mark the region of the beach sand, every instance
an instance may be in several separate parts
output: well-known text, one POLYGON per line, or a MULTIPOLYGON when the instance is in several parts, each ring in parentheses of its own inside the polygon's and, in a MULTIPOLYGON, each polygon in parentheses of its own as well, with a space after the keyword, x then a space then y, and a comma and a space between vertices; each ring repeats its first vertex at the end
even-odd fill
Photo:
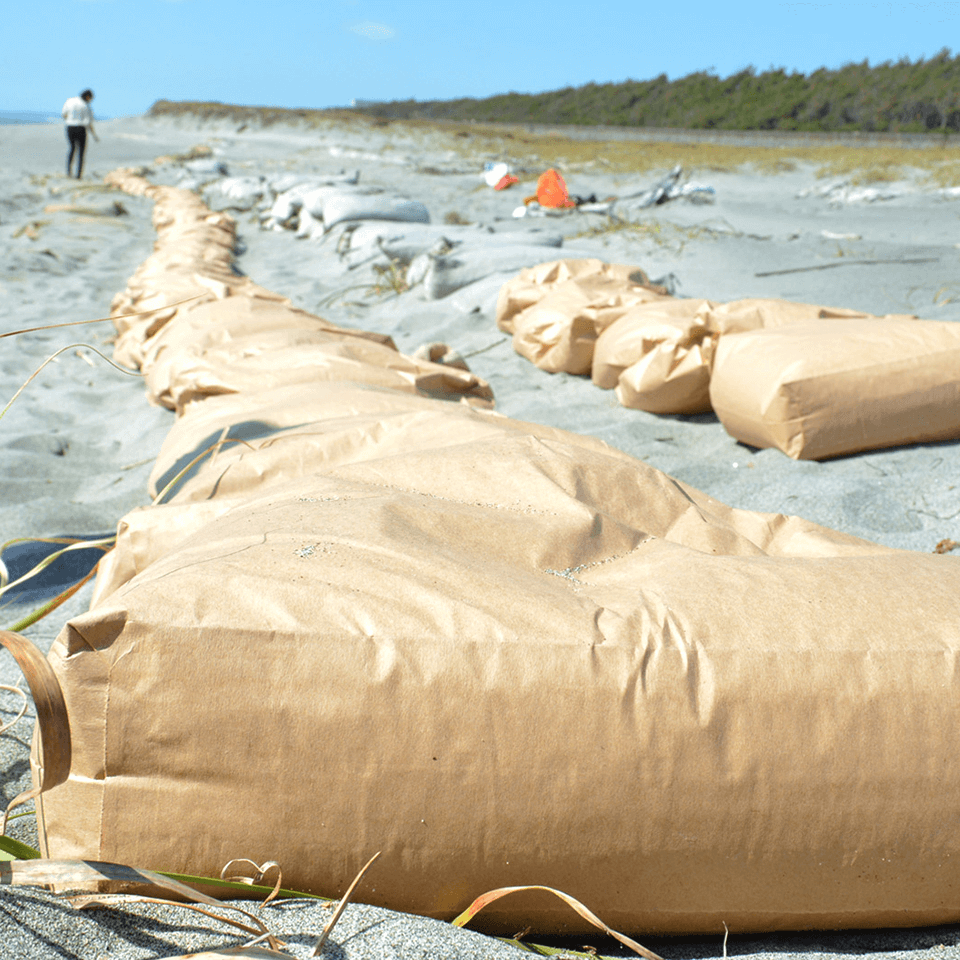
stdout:
MULTIPOLYGON (((511 215, 554 157, 520 172, 522 182, 506 192, 491 191, 479 178, 484 162, 508 158, 439 128, 340 120, 318 130, 291 126, 239 129, 237 123, 131 117, 97 124, 102 142, 90 144, 83 181, 63 177, 65 140, 59 126, 4 126, 0 135, 0 332, 107 316, 112 298, 152 250, 151 202, 104 188, 103 176, 115 167, 147 165, 156 184, 209 181, 176 163, 156 165, 153 159, 207 145, 233 176, 359 173, 361 182, 426 203, 435 226, 452 218, 478 225, 476 235, 499 247, 498 233, 536 229, 565 237, 561 250, 545 249, 543 260, 582 255, 641 266, 652 278, 674 275, 678 295, 722 301, 748 297, 775 297, 881 313, 912 313, 931 320, 960 321, 960 201, 909 169, 900 180, 875 185, 888 199, 859 199, 836 180, 823 180, 809 161, 772 175, 744 166, 735 170, 690 169, 688 176, 715 188, 715 203, 700 205, 678 200, 641 212, 636 229, 608 230, 605 217, 587 213, 519 220, 511 215)), ((776 450, 756 450, 734 442, 713 414, 685 417, 658 416, 620 407, 614 395, 577 376, 546 374, 516 354, 493 320, 497 291, 509 273, 500 273, 440 300, 426 301, 418 288, 397 295, 369 263, 348 263, 325 241, 262 229, 255 210, 237 211, 240 271, 332 322, 390 334, 406 354, 432 341, 448 342, 493 389, 501 414, 596 436, 735 507, 792 514, 890 546, 930 553, 941 540, 960 540, 960 443, 900 447, 821 462, 795 462, 776 450)), ((145 481, 174 414, 147 404, 141 378, 114 369, 90 348, 111 355, 113 327, 108 323, 23 334, 0 342, 0 402, 5 403, 37 367, 57 350, 68 348, 44 368, 0 421, 0 444, 5 452, 0 515, 2 538, 111 534, 123 513, 148 502, 145 481)), ((142 908, 125 918, 100 912, 79 918, 48 894, 30 891, 0 896, 0 939, 10 957, 161 957, 239 939, 178 908, 142 908)), ((326 950, 345 957, 494 956, 514 949, 463 934, 439 923, 350 907, 326 950)), ((726 950, 738 956, 960 956, 960 927, 906 931, 730 937, 726 950)), ((599 147, 595 162, 565 168, 570 193, 623 196, 644 189, 667 171, 608 172, 599 147)), ((28 784, 29 719, 0 738, 5 803, 28 784)), ((64 622, 89 604, 89 586, 25 634, 46 650, 64 622)), ((721 957, 725 946, 718 938, 648 943, 665 957, 721 957)), ((314 906, 297 908, 297 930, 318 934, 329 913, 314 906)), ((10 832, 33 843, 30 818, 23 818, 10 832)), ((0 682, 17 683, 19 670, 5 657, 0 682)), ((3 608, 3 626, 16 620, 23 606, 3 608)), ((310 938, 291 939, 295 954, 306 956, 310 938)), ((14 708, 16 697, 0 693, 4 715, 14 708)), ((602 951, 613 952, 614 941, 597 941, 602 951)))

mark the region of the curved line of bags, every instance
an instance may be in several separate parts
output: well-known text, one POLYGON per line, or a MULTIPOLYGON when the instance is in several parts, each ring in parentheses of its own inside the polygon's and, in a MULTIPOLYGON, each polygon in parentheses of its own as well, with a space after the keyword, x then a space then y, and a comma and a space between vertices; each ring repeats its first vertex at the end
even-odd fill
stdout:
POLYGON ((714 410, 729 434, 755 447, 776 447, 794 459, 821 459, 880 447, 960 438, 960 323, 923 321, 904 315, 877 317, 853 310, 770 299, 752 299, 723 303, 700 299, 676 299, 643 283, 632 267, 568 258, 526 269, 502 288, 497 307, 497 326, 512 335, 515 350, 544 370, 591 376, 597 387, 614 390, 622 405, 659 414, 692 414, 714 410))
MULTIPOLYGON (((37 800, 41 838, 46 855, 134 863, 195 875, 215 875, 234 856, 281 862, 286 885, 332 896, 341 894, 372 851, 383 851, 366 896, 381 906, 443 918, 455 916, 479 891, 540 883, 575 895, 614 927, 637 934, 911 925, 960 920, 960 834, 944 827, 959 814, 960 766, 954 734, 960 719, 960 561, 885 548, 793 517, 733 509, 596 440, 493 413, 483 383, 404 358, 374 335, 332 328, 227 272, 228 222, 210 219, 191 198, 124 177, 124 188, 154 190, 160 240, 122 303, 155 305, 160 318, 177 296, 218 283, 208 301, 178 308, 158 329, 138 319, 150 395, 179 411, 150 481, 165 502, 129 513, 100 572, 91 611, 68 622, 49 655, 66 698, 74 747, 70 778, 37 800), (297 353, 321 358, 303 376, 297 353), (188 242, 209 228, 210 244, 188 242)), ((583 933, 582 921, 544 894, 530 893, 489 907, 487 930, 583 933)))

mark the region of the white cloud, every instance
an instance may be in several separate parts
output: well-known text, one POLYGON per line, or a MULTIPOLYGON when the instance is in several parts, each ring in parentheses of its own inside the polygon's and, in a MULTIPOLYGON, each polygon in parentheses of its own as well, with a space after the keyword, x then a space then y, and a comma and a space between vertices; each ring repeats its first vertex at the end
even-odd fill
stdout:
POLYGON ((349 29, 353 32, 370 40, 377 41, 385 41, 395 37, 395 30, 390 26, 380 23, 366 21, 350 25, 349 29))

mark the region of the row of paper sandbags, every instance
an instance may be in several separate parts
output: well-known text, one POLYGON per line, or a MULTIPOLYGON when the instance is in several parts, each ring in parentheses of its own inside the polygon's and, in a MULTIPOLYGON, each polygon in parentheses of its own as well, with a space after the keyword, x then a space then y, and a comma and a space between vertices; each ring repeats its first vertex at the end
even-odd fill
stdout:
POLYGON ((118 333, 114 354, 116 361, 143 371, 150 401, 179 411, 192 400, 274 384, 326 380, 354 380, 427 395, 492 405, 490 386, 468 371, 401 355, 389 336, 342 328, 291 306, 289 300, 234 272, 235 222, 226 213, 212 213, 192 191, 153 185, 132 171, 121 169, 110 174, 106 181, 119 188, 151 197, 155 203, 153 217, 158 236, 154 251, 135 273, 124 292, 114 297, 113 312, 118 333))
POLYGON ((623 406, 664 414, 692 414, 714 410, 729 434, 754 447, 776 447, 795 459, 820 459, 894 445, 960 438, 960 323, 924 321, 901 315, 878 317, 853 310, 770 299, 751 299, 727 303, 670 297, 648 283, 635 267, 605 264, 598 260, 559 260, 526 269, 502 288, 497 307, 497 325, 512 335, 515 349, 543 370, 591 376, 596 386, 614 390, 623 406))
MULTIPOLYGON (((960 835, 944 827, 960 813, 960 761, 954 733, 960 718, 960 561, 884 548, 795 518, 735 510, 596 440, 499 416, 489 409, 434 399, 372 361, 277 385, 291 356, 278 347, 276 380, 266 375, 266 350, 256 354, 258 375, 238 386, 235 357, 216 365, 195 339, 209 329, 215 352, 235 330, 211 309, 237 301, 244 349, 255 349, 254 319, 274 316, 255 293, 180 308, 163 329, 183 326, 186 362, 172 356, 153 365, 203 362, 218 391, 169 394, 179 412, 150 481, 163 503, 135 511, 121 521, 117 545, 100 568, 92 610, 67 624, 49 655, 67 701, 73 745, 71 776, 37 802, 41 841, 48 856, 109 860, 209 877, 235 856, 281 863, 284 885, 337 897, 372 853, 382 851, 361 897, 395 909, 449 919, 489 888, 542 883, 578 897, 610 924, 633 934, 912 925, 960 920, 960 835)), ((584 922, 559 901, 531 892, 495 902, 482 914, 489 930, 543 934, 583 931, 584 922)), ((344 343, 377 346, 377 339, 342 330, 344 343)), ((262 342, 271 343, 279 325, 266 323, 262 342)), ((295 336, 305 316, 290 311, 295 336)))

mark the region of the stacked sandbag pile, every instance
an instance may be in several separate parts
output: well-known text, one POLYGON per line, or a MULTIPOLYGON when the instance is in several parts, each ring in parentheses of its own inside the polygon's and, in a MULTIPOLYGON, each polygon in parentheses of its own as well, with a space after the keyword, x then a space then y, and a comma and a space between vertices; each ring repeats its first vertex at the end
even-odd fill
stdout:
POLYGON ((516 351, 548 372, 590 373, 595 345, 599 334, 635 306, 669 299, 662 289, 651 286, 645 273, 637 267, 607 264, 595 259, 565 259, 541 264, 521 271, 520 276, 502 287, 497 304, 497 321, 499 328, 513 335, 513 344, 516 351))
POLYGON ((960 324, 923 321, 904 315, 874 316, 860 311, 772 299, 751 299, 722 303, 699 299, 675 299, 649 285, 640 270, 591 260, 563 260, 525 270, 502 288, 496 309, 499 328, 512 334, 515 349, 544 370, 589 375, 597 386, 614 390, 623 406, 663 414, 692 414, 714 410, 731 436, 758 447, 775 446, 794 458, 818 459, 891 445, 960 438, 960 324))
MULTIPOLYGON (((450 919, 485 889, 543 883, 578 897, 613 926, 635 934, 928 924, 959 921, 960 836, 945 825, 960 815, 960 762, 953 733, 960 721, 960 561, 887 549, 795 518, 734 510, 599 441, 426 396, 415 377, 387 382, 375 339, 317 328, 360 350, 348 375, 279 382, 264 372, 240 385, 232 370, 257 344, 253 301, 236 329, 205 310, 244 298, 236 294, 177 314, 157 337, 182 325, 189 364, 238 342, 217 387, 168 396, 180 411, 150 480, 160 503, 124 518, 90 612, 67 623, 49 656, 66 698, 74 747, 70 777, 37 800, 41 840, 47 856, 110 860, 210 877, 236 856, 281 863, 284 885, 338 897, 373 852, 382 852, 362 896, 383 906, 450 919)), ((486 910, 488 929, 536 934, 582 931, 586 925, 561 902, 533 893, 498 901, 486 910)), ((146 342, 142 355, 173 371, 177 346, 146 342)), ((273 305, 264 309, 263 343, 276 347, 273 305)), ((289 312, 295 337, 310 331, 303 314, 289 312)))

